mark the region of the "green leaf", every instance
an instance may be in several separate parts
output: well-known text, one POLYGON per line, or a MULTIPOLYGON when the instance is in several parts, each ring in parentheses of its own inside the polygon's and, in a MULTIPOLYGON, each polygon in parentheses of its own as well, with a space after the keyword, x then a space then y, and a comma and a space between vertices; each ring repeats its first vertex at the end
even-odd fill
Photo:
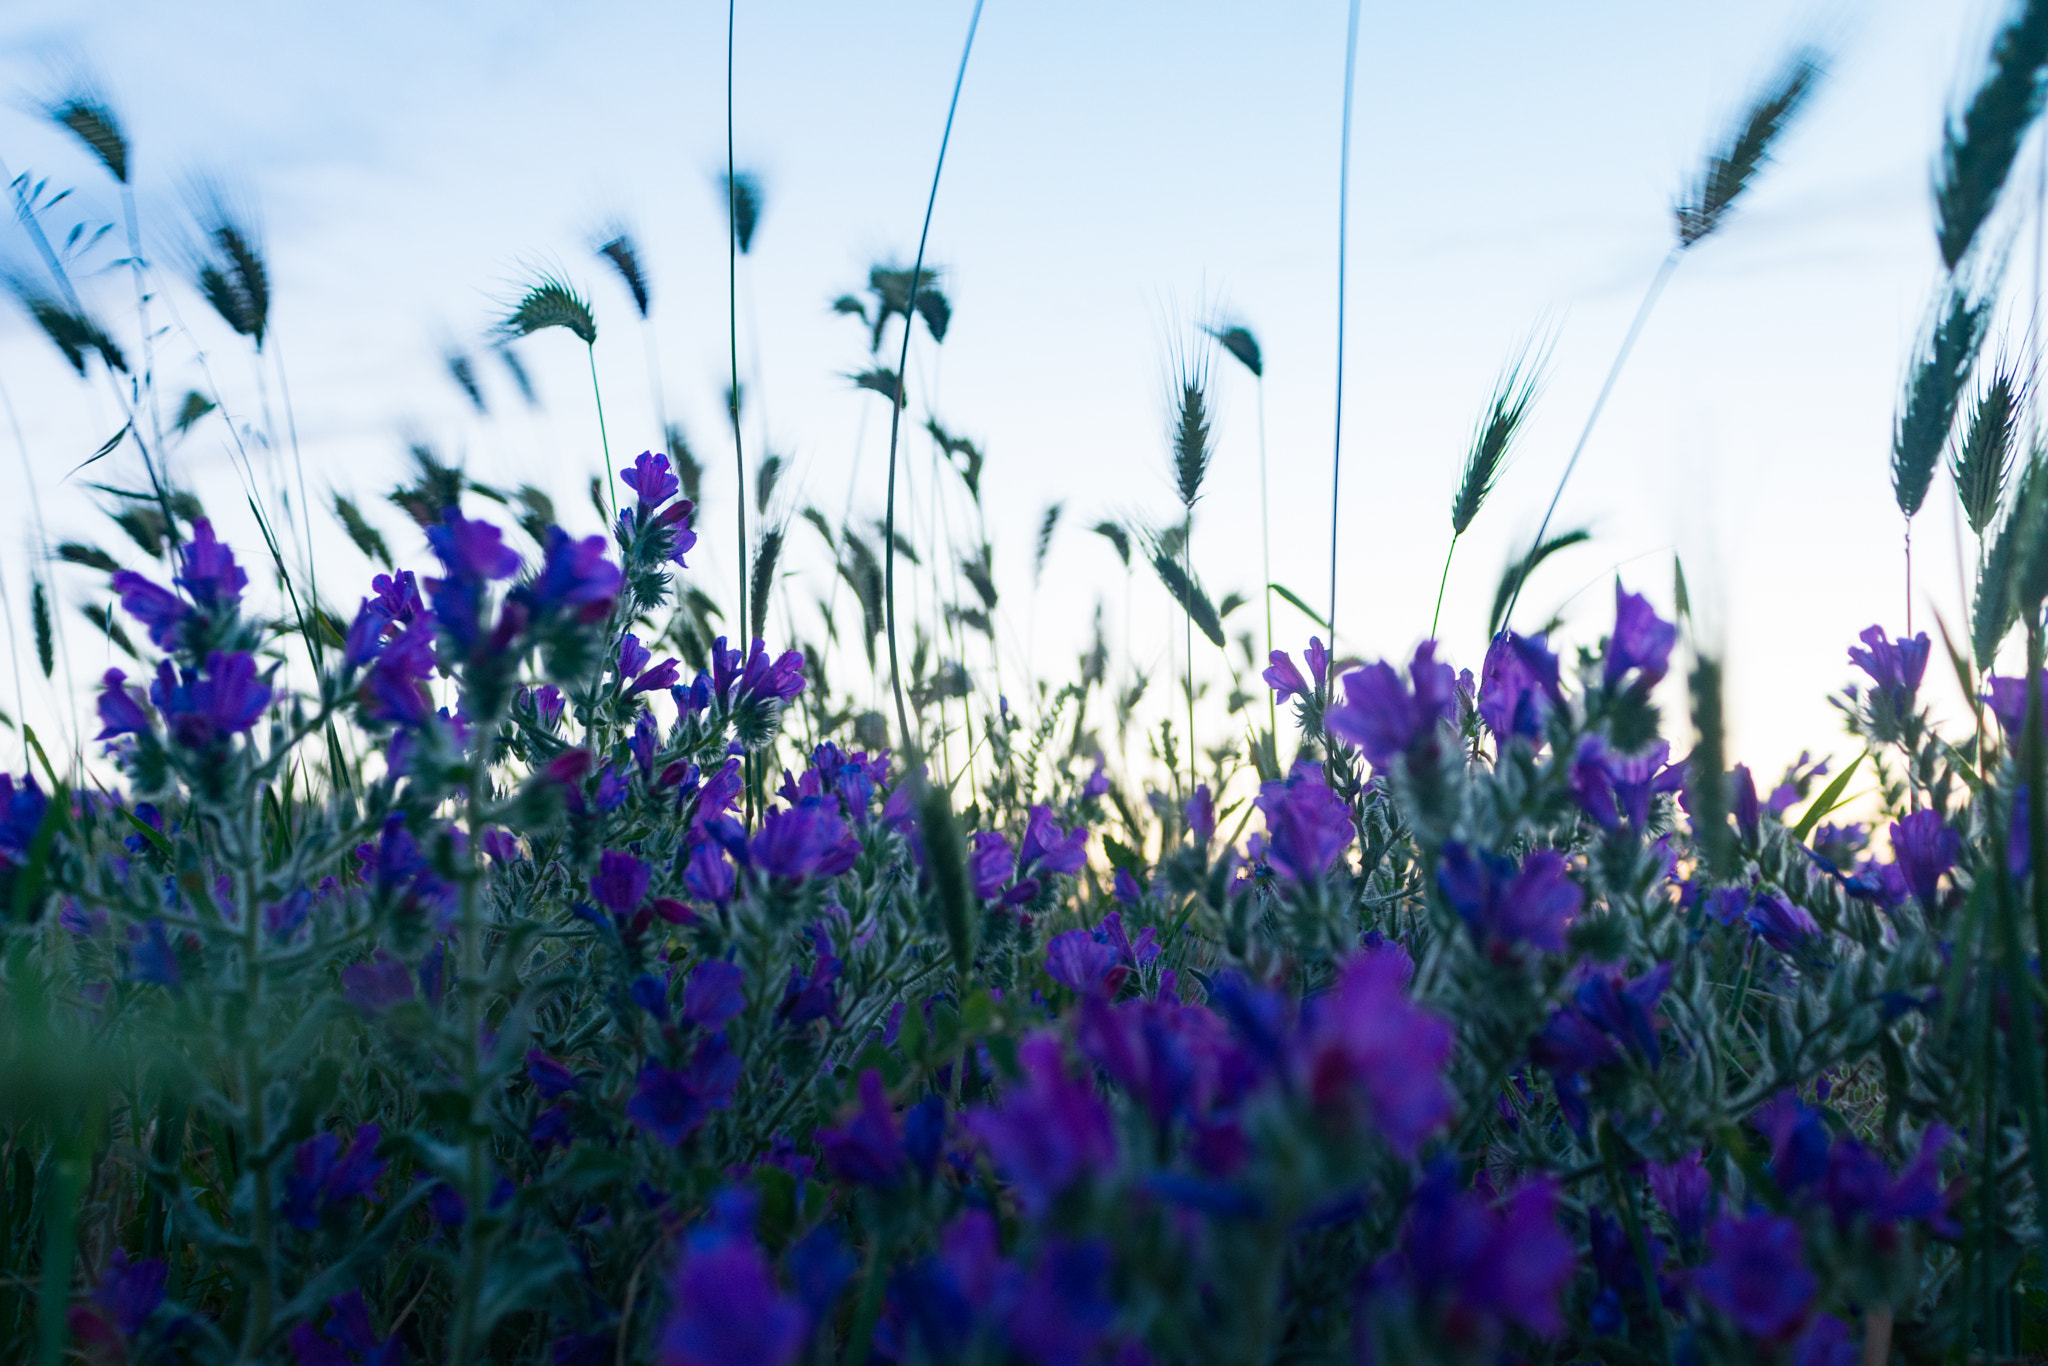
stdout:
POLYGON ((1278 583, 1269 583, 1268 587, 1281 596, 1284 600, 1307 616, 1315 624, 1326 630, 1329 629, 1327 621, 1290 589, 1278 583))
POLYGON ((1841 796, 1864 755, 1860 752, 1841 773, 1835 777, 1808 809, 1793 828, 1794 837, 1803 843, 1821 818, 1840 805, 1841 796))

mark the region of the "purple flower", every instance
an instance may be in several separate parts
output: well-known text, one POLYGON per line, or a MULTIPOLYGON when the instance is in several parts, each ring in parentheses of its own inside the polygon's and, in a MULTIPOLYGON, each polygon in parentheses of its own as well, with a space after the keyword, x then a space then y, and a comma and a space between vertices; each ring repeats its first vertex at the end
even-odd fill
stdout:
POLYGON ((181 984, 182 975, 176 952, 169 941, 164 921, 160 918, 153 918, 139 926, 131 925, 128 932, 130 941, 130 974, 133 981, 174 988, 181 984))
POLYGON ((17 864, 23 862, 48 810, 48 800, 32 776, 25 774, 18 785, 11 774, 0 773, 0 861, 17 864))
POLYGON ((1421 747, 1434 744, 1439 723, 1455 718, 1455 680, 1450 666, 1434 661, 1435 641, 1424 641, 1418 646, 1409 669, 1412 691, 1391 665, 1383 661, 1343 675, 1344 703, 1330 707, 1324 720, 1332 735, 1358 745, 1374 768, 1385 768, 1398 756, 1411 750, 1426 753, 1421 747))
POLYGON ((415 994, 412 974, 405 964, 379 948, 370 959, 343 969, 340 974, 346 1000, 363 1013, 371 1015, 380 1014, 403 1002, 412 1000, 415 994))
POLYGON ((345 1152, 337 1135, 325 1131, 298 1145, 294 1151, 292 1165, 285 1178, 285 1192, 281 1210, 288 1223, 303 1230, 317 1229, 324 1213, 360 1197, 374 1203, 379 1200, 373 1185, 389 1164, 373 1160, 381 1136, 379 1125, 360 1125, 345 1152))
POLYGON ((538 1049, 528 1049, 526 1056, 526 1071, 542 1099, 553 1100, 578 1089, 580 1083, 574 1072, 565 1065, 538 1049))
POLYGON ((1859 633, 1866 649, 1851 647, 1848 652, 1850 661, 1869 675, 1878 690, 1885 694, 1897 710, 1902 712, 1909 708, 1923 677, 1930 653, 1930 640, 1924 633, 1891 641, 1882 627, 1874 625, 1859 633))
POLYGON ((1197 787, 1194 796, 1187 802, 1184 814, 1188 827, 1203 847, 1207 847, 1214 834, 1216 823, 1215 805, 1208 786, 1203 784, 1197 787))
POLYGON ((837 876, 851 868, 861 848, 840 817, 821 804, 809 804, 769 813, 751 844, 751 858, 765 876, 800 882, 814 875, 837 876))
POLYGON ((1516 735, 1539 742, 1549 710, 1562 704, 1558 661, 1542 635, 1527 638, 1504 631, 1492 641, 1482 667, 1477 711, 1500 744, 1516 735))
POLYGON ((164 1261, 151 1259, 130 1262, 125 1250, 117 1247, 112 1254, 108 1268, 92 1295, 93 1302, 105 1314, 122 1338, 133 1339, 164 1299, 168 1268, 164 1261))
POLYGON ((1001 897, 1010 879, 1014 864, 1013 852, 1007 838, 999 831, 977 831, 971 838, 972 849, 969 861, 970 874, 977 897, 984 900, 994 900, 1001 897))
POLYGON ((618 594, 622 580, 619 569, 605 559, 605 539, 601 535, 575 540, 558 527, 548 527, 542 566, 531 582, 518 589, 518 597, 529 605, 536 617, 567 609, 579 621, 590 622, 605 618, 618 594))
POLYGON ((1364 1126, 1377 1129, 1398 1155, 1412 1159, 1424 1139, 1451 1117, 1452 1098, 1441 1077, 1456 1037, 1448 1022, 1414 1004, 1404 989, 1413 965, 1398 948, 1384 948, 1359 954, 1345 963, 1331 992, 1315 1000, 1302 1039, 1302 1064, 1309 1092, 1319 1109, 1349 1115, 1364 1126))
POLYGON ((269 684, 257 678, 255 660, 249 653, 213 651, 202 673, 183 668, 175 671, 169 661, 159 662, 157 678, 151 688, 151 699, 164 716, 173 741, 187 748, 205 750, 231 735, 249 731, 261 717, 273 696, 269 684))
POLYGON ((1817 1280, 1804 1264, 1802 1239, 1797 1226, 1790 1218, 1759 1213, 1740 1220, 1725 1216, 1716 1221, 1706 1236, 1711 1258, 1694 1276, 1693 1285, 1700 1296, 1752 1336, 1770 1341, 1788 1341, 1803 1323, 1817 1291, 1817 1280))
POLYGON ((650 451, 639 453, 632 467, 620 473, 620 480, 638 496, 638 501, 643 512, 654 510, 680 492, 680 482, 671 471, 668 456, 650 451))
POLYGON ((1667 1216, 1681 1245, 1691 1247, 1697 1245, 1703 1233, 1712 1193, 1712 1183, 1697 1149, 1671 1163, 1648 1163, 1648 1181, 1653 1195, 1667 1216))
POLYGON ((685 991, 684 1018, 707 1029, 717 1029, 745 1010, 744 973, 736 964, 717 959, 709 959, 699 963, 692 971, 685 991))
POLYGON ((94 739, 107 740, 123 735, 145 733, 150 727, 148 713, 127 689, 125 675, 121 670, 109 668, 103 677, 101 693, 97 701, 97 710, 104 727, 94 739))
POLYGON ((1324 646, 1319 637, 1312 636, 1305 652, 1316 688, 1321 690, 1327 682, 1330 659, 1330 652, 1324 646))
POLYGON ((1732 813, 1743 838, 1754 841, 1758 835, 1762 807, 1751 771, 1745 764, 1736 764, 1730 773, 1730 792, 1732 813))
POLYGON ((694 1133, 707 1117, 709 1108, 693 1087, 687 1072, 667 1068, 651 1060, 641 1066, 632 1099, 626 1105, 627 1116, 637 1125, 668 1146, 674 1147, 694 1133))
POLYGON ((1890 1245, 1892 1225, 1904 1220, 1923 1220, 1938 1233, 1953 1234, 1957 1228, 1947 1213, 1947 1198, 1940 1179, 1940 1157, 1952 1137, 1948 1129, 1937 1122, 1923 1134, 1919 1152, 1895 1180, 1881 1157, 1850 1136, 1837 1140, 1828 1153, 1826 1172, 1821 1182, 1821 1193, 1841 1230, 1849 1232, 1860 1218, 1868 1220, 1870 1237, 1882 1245, 1890 1245))
POLYGON ((1040 1218, 1059 1195, 1094 1172, 1114 1167, 1118 1151, 1110 1114, 1088 1083, 1067 1076, 1058 1036, 1043 1031, 1027 1037, 1018 1050, 1025 1078, 1006 1092, 1000 1109, 971 1112, 966 1119, 967 1128, 987 1147, 998 1169, 1012 1182, 1028 1215, 1040 1218))
POLYGON ((817 1140, 828 1168, 841 1180, 877 1187, 892 1187, 902 1179, 906 1166, 902 1136, 879 1071, 870 1067, 862 1072, 858 1083, 859 1099, 855 1111, 842 1126, 818 1130, 817 1140))
POLYGON ((1380 1287, 1405 1281, 1417 1299, 1453 1328, 1456 1335, 1492 1345, 1510 1322, 1542 1336, 1555 1336, 1565 1327, 1557 1302, 1577 1268, 1573 1246, 1556 1225, 1557 1188, 1540 1180, 1522 1186, 1497 1207, 1454 1186, 1454 1167, 1440 1162, 1417 1188, 1403 1232, 1400 1250, 1375 1269, 1370 1280, 1380 1287))
POLYGON ((1863 1359, 1862 1344, 1854 1338, 1848 1325, 1831 1314, 1817 1314, 1793 1346, 1791 1366, 1858 1366, 1863 1359))
POLYGON ((656 1345, 657 1366, 792 1366, 809 1335, 808 1317, 801 1301, 778 1291, 767 1259, 748 1235, 727 1233, 693 1239, 670 1281, 671 1313, 663 1326, 656 1345))
MULTIPOLYGON (((1989 692, 1981 698, 1995 714, 2009 739, 2019 737, 2024 729, 2027 706, 2025 679, 1993 675, 1987 679, 1989 692)), ((2048 671, 2037 677, 2036 684, 2044 699, 2048 699, 2048 671)), ((122 605, 128 606, 125 596, 122 605)))
POLYGON ((1064 831, 1054 822, 1050 808, 1035 804, 1030 810, 1018 857, 1019 876, 1050 873, 1076 876, 1085 868, 1088 831, 1077 826, 1070 832, 1064 831))
POLYGON ((684 873, 684 884, 692 896, 723 906, 730 900, 735 888, 734 871, 717 843, 707 839, 694 846, 684 873))
POLYGON ((151 642, 161 648, 170 648, 179 626, 192 609, 174 594, 139 574, 126 570, 118 570, 111 577, 110 582, 126 613, 146 626, 151 642))
POLYGON ((627 633, 622 638, 617 657, 617 677, 622 681, 636 677, 650 662, 651 654, 635 635, 627 633))
POLYGON ((1047 945, 1046 962, 1048 974, 1057 982, 1080 994, 1115 996, 1128 972, 1114 946, 1098 941, 1085 930, 1072 930, 1053 937, 1047 945))
POLYGON ((433 702, 423 683, 433 676, 436 667, 432 617, 422 616, 392 639, 375 659, 360 692, 369 719, 393 722, 416 730, 427 725, 434 716, 433 702))
POLYGON ((1565 947, 1565 932, 1582 907, 1583 894, 1567 873, 1563 858, 1553 850, 1533 850, 1518 870, 1512 860, 1453 841, 1445 844, 1438 872, 1438 888, 1466 922, 1477 941, 1498 951, 1505 946, 1526 942, 1539 949, 1557 953, 1565 947))
POLYGON ((182 569, 175 579, 199 606, 210 611, 237 605, 241 594, 248 582, 246 573, 237 566, 230 550, 216 538, 209 519, 199 518, 192 522, 193 539, 181 549, 182 569))
POLYGON ((1931 909, 1937 905, 1940 877, 1954 867, 1961 853, 1961 839, 1957 832, 1948 827, 1939 811, 1927 809, 1912 812, 1890 826, 1890 834, 1894 854, 1906 884, 1923 905, 1931 909))
POLYGON ((1604 668, 1604 682, 1611 689, 1616 687, 1631 668, 1638 670, 1641 683, 1652 687, 1665 676, 1671 651, 1677 639, 1677 626, 1659 619, 1646 597, 1626 592, 1616 579, 1616 621, 1609 643, 1604 668))
POLYGON ((1314 883, 1327 874, 1353 840, 1355 832, 1348 805, 1324 783, 1315 765, 1298 763, 1288 780, 1264 783, 1255 804, 1264 815, 1267 826, 1266 859, 1283 876, 1299 883, 1314 883))
POLYGON ((1574 797, 1583 811, 1605 830, 1617 830, 1624 818, 1639 832, 1646 827, 1652 800, 1658 795, 1678 790, 1685 778, 1685 766, 1669 764, 1669 743, 1659 739, 1634 755, 1618 755, 1609 750, 1604 739, 1595 734, 1582 740, 1569 777, 1574 797))
POLYGON ((1819 1113, 1801 1103, 1791 1090, 1783 1090, 1752 1111, 1751 1122, 1772 1144, 1771 1175, 1781 1191, 1790 1195, 1821 1180, 1826 1173, 1830 1150, 1829 1133, 1819 1113))
POLYGON ((731 708, 749 700, 767 699, 788 702, 805 688, 803 655, 790 649, 770 662, 763 640, 754 639, 743 666, 741 652, 727 648, 726 637, 715 639, 712 654, 711 692, 731 708))
POLYGON ((1100 1239, 1076 1243, 1054 1240, 1045 1247, 1025 1278, 1015 1304, 1003 1318, 1011 1346, 1034 1366, 1062 1366, 1096 1359, 1102 1340, 1115 1319, 1116 1305, 1108 1296, 1109 1254, 1100 1239))
POLYGON ((1788 955, 1797 955, 1819 936, 1820 928, 1808 912, 1777 894, 1766 892, 1755 895, 1745 916, 1746 921, 1754 932, 1773 948, 1788 955))
POLYGON ((1274 650, 1269 653, 1269 665, 1262 673, 1262 677, 1275 694, 1278 701, 1286 701, 1293 697, 1309 698, 1313 693, 1289 655, 1285 651, 1274 650))
POLYGON ((1122 905, 1135 908, 1142 900, 1144 893, 1142 888, 1128 868, 1118 867, 1115 871, 1112 890, 1114 898, 1122 905))
POLYGON ((591 896, 602 906, 620 920, 625 920, 637 910, 646 896, 651 881, 651 870, 644 862, 624 852, 607 850, 601 854, 599 872, 590 879, 591 896))

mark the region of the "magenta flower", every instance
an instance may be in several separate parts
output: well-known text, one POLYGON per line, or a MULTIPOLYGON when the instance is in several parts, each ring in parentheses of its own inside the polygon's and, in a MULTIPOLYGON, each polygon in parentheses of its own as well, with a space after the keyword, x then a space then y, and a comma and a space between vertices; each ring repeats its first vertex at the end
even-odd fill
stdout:
POLYGON ((1392 665, 1382 661, 1343 675, 1344 702, 1330 706, 1324 721, 1333 736, 1358 745, 1373 768, 1386 768, 1401 754, 1434 745, 1439 723, 1456 719, 1455 678, 1450 666, 1435 661, 1436 641, 1424 641, 1418 646, 1409 668, 1409 682, 1404 682, 1392 665))
POLYGON ((1383 949, 1362 953, 1345 963, 1330 994, 1314 999, 1312 1016, 1304 1025, 1301 1063, 1310 1095, 1319 1109, 1347 1115, 1363 1126, 1378 1130, 1393 1150, 1405 1159, 1415 1157, 1423 1140, 1449 1119, 1453 1102, 1441 1076, 1456 1038, 1448 1022, 1412 1003, 1404 988, 1412 967, 1403 951, 1383 949))
POLYGON ((1761 1213, 1742 1219, 1723 1216, 1706 1234, 1711 1260, 1694 1275, 1693 1286, 1702 1298, 1752 1336, 1769 1341, 1788 1341, 1800 1328, 1817 1293, 1817 1281, 1803 1261, 1803 1245, 1798 1226, 1789 1218, 1761 1213))
POLYGON ((1445 844, 1437 878, 1440 891, 1466 922, 1478 942, 1497 951, 1505 946, 1524 943, 1549 952, 1561 952, 1565 946, 1565 932, 1582 907, 1583 893, 1568 875, 1562 857, 1552 849, 1531 851, 1518 870, 1513 860, 1453 841, 1445 844))

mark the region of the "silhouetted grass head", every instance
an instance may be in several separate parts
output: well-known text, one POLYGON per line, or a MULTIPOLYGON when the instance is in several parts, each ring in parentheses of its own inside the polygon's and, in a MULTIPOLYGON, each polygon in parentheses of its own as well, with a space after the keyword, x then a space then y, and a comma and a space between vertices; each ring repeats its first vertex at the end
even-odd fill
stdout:
POLYGON ((114 339, 89 315, 74 310, 29 280, 17 278, 8 281, 8 287, 34 322, 80 376, 86 375, 88 358, 96 354, 110 370, 127 373, 126 359, 114 339))
POLYGON ((238 334, 248 337, 260 351, 268 331, 271 291, 259 227, 251 210, 240 204, 217 182, 203 181, 195 185, 192 192, 193 212, 205 244, 196 254, 193 266, 196 285, 218 315, 238 334))
POLYGON ((1205 331, 1256 378, 1263 378, 1263 359, 1261 349, 1254 335, 1243 324, 1233 324, 1226 327, 1205 327, 1205 331))
POLYGON ((1934 187, 1937 244, 1946 267, 1952 272, 1960 265, 1996 204, 2027 131, 2041 111, 2044 92, 2040 74, 2048 61, 2048 4, 2024 3, 1994 41, 1985 76, 1964 112, 1946 120, 1934 187))
POLYGON ((588 345, 593 345, 597 335, 597 327, 591 306, 573 287, 555 275, 545 273, 538 276, 501 321, 500 329, 507 337, 522 338, 553 327, 564 327, 588 345))
POLYGON ((629 290, 638 313, 644 320, 650 315, 651 299, 649 283, 634 240, 623 226, 615 224, 606 230, 595 251, 614 267, 629 290))
POLYGON ((1807 101, 1823 74, 1822 56, 1814 49, 1801 49, 1790 59, 1781 73, 1757 96, 1722 147, 1709 156, 1700 177, 1675 208, 1679 248, 1687 250, 1714 233, 1767 160, 1772 147, 1807 101))
POLYGON ((1496 381, 1493 393, 1474 433, 1450 514, 1454 535, 1462 535, 1478 515, 1507 462, 1541 380, 1548 351, 1532 354, 1535 342, 1527 343, 1496 381))
POLYGON ((763 190, 758 174, 740 169, 729 176, 721 175, 718 182, 727 197, 734 239, 740 254, 749 254, 763 207, 763 190))
POLYGON ((1995 292, 1987 288, 1980 293, 1964 281, 1951 279, 1924 329, 1894 429, 1891 471, 1897 505, 1909 520, 1922 506, 1952 429, 1992 315, 1995 292))
POLYGON ((1206 344, 1198 341, 1178 349, 1171 362, 1171 399, 1169 443, 1175 492, 1183 508, 1191 510, 1200 495, 1213 454, 1209 394, 1211 353, 1206 344))
POLYGON ((52 120, 68 130, 84 144, 119 183, 128 184, 130 172, 130 148, 118 118, 108 101, 96 91, 87 87, 77 89, 50 104, 46 111, 52 120))
POLYGON ((1954 445, 1950 468, 1963 510, 1974 534, 1983 537, 1997 517, 2014 452, 2019 444, 2020 419, 2030 396, 2025 382, 2008 359, 2001 357, 1996 363, 1954 445))

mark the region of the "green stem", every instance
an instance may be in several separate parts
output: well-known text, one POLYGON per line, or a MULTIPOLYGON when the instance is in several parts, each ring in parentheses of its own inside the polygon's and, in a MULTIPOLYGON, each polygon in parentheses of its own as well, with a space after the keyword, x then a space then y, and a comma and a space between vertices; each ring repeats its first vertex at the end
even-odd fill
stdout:
MULTIPOLYGON (((258 1272, 252 1281, 249 1311, 245 1322, 241 1356, 245 1359, 261 1356, 270 1333, 275 1291, 275 1239, 270 1164, 267 1154, 266 1078, 259 1034, 262 1000, 261 928, 252 868, 244 866, 239 879, 244 1003, 242 1055, 245 1120, 249 1156, 253 1163, 254 1200, 251 1214, 258 1272)), ((248 848, 240 852, 245 863, 263 846, 260 824, 244 833, 248 848)), ((260 807, 251 813, 251 822, 261 822, 260 807)))
POLYGON ((85 1188, 86 1164, 80 1136, 68 1137, 55 1159, 48 1188, 41 1287, 38 1305, 38 1360, 41 1366, 61 1366, 69 1346, 68 1316, 76 1250, 76 1220, 79 1202, 85 1188))
POLYGON ((594 343, 586 343, 595 403, 607 474, 607 494, 613 520, 617 519, 616 479, 611 455, 609 451, 608 436, 603 411, 601 394, 594 356, 594 343))
POLYGON ((728 159, 726 185, 728 204, 728 280, 730 389, 728 406, 735 448, 738 582, 738 613, 735 620, 743 624, 749 620, 747 612, 748 565, 745 504, 747 492, 740 414, 740 394, 737 364, 737 296, 736 291, 738 240, 734 150, 733 79, 734 36, 736 0, 729 0, 726 81, 726 123, 728 159))
POLYGON ((1668 1364, 1673 1360, 1668 1326, 1657 1289, 1656 1273, 1631 1187, 1624 1181, 1619 1158, 1619 1142, 1611 1128, 1603 1126, 1601 1142, 1608 1181, 1634 1255, 1642 1282, 1646 1309, 1656 1329, 1660 1359, 1668 1364))
POLYGON ((484 985, 483 927, 479 893, 483 872, 479 862, 484 826, 481 812, 485 776, 489 765, 489 728, 479 728, 478 751, 472 758, 467 787, 467 866, 462 884, 459 929, 460 988, 463 1006, 462 1056, 469 1103, 464 1144, 466 1150, 465 1193, 467 1216, 463 1223, 460 1282, 450 1333, 450 1362, 467 1362, 475 1359, 476 1318, 488 1255, 486 1229, 490 1188, 481 1081, 481 1038, 484 985))
MULTIPOLYGON (((2035 1061, 2035 994, 2021 944, 2017 913, 2008 896, 2008 863, 2000 849, 1998 862, 2001 896, 2000 918, 2006 929, 2009 978, 2014 1009, 2013 1032, 2029 1125, 2029 1144, 2035 1159, 2036 1227, 2041 1240, 2043 1261, 2048 1263, 2048 1107, 2044 1107, 2040 1073, 2035 1061)), ((2038 862, 2048 850, 2048 804, 2041 795, 2048 787, 2048 724, 2038 683, 2048 650, 2038 609, 2029 613, 2026 650, 2027 709, 2023 735, 2029 796, 2029 848, 2037 861, 2030 875, 2031 906, 2038 952, 2048 951, 2048 880, 2038 862)))
MULTIPOLYGON (((1269 662, 1274 646, 1272 606, 1272 577, 1270 565, 1270 525, 1267 464, 1267 449, 1264 414, 1263 366, 1256 378, 1262 541, 1262 596, 1265 626, 1265 644, 1269 662)), ((1271 688, 1267 688, 1269 708, 1269 734, 1274 738, 1274 752, 1277 760, 1277 699, 1271 688)))
POLYGON ((1440 580, 1439 590, 1433 612, 1430 633, 1431 639, 1436 639, 1441 609, 1447 583, 1448 573, 1461 533, 1455 532, 1447 552, 1440 580))

